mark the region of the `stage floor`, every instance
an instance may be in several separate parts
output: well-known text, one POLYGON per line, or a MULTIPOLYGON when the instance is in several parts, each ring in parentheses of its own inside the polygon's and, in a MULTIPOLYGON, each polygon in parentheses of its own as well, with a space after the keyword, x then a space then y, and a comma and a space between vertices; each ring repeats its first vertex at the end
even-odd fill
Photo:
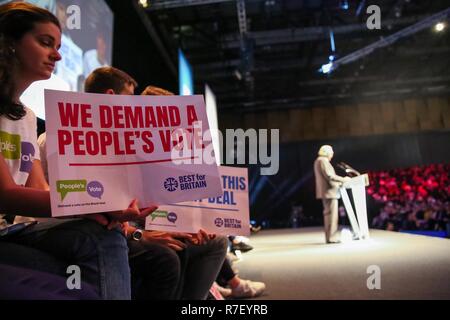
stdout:
POLYGON ((322 300, 341 299, 450 299, 450 240, 446 239, 378 230, 371 230, 371 240, 337 244, 325 244, 322 228, 301 228, 293 229, 263 230, 249 238, 254 249, 242 255, 243 259, 234 264, 238 270, 241 278, 266 282, 266 294, 257 299, 277 300, 318 299, 322 300), (380 289, 369 289, 367 283, 375 284, 374 273, 370 268, 380 268, 380 289))

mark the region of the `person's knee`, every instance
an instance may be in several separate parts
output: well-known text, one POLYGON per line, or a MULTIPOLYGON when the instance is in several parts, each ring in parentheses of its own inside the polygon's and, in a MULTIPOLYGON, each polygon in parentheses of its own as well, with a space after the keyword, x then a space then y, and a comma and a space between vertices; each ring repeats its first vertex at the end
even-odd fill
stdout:
POLYGON ((126 238, 122 232, 116 229, 110 230, 94 221, 85 219, 76 221, 61 225, 51 231, 53 234, 52 238, 60 237, 60 246, 66 246, 67 254, 76 259, 89 259, 102 253, 113 254, 118 257, 127 257, 128 253, 128 247, 126 238))
POLYGON ((181 266, 180 259, 176 252, 172 249, 164 245, 156 244, 148 247, 144 258, 154 264, 161 266, 161 270, 175 274, 179 274, 181 271, 181 266))
POLYGON ((181 264, 180 259, 176 252, 172 249, 164 246, 160 246, 164 248, 164 250, 162 254, 161 254, 164 264, 169 267, 172 271, 173 273, 177 273, 177 274, 181 272, 181 264))
POLYGON ((213 249, 214 250, 218 252, 223 252, 224 256, 225 255, 228 249, 229 242, 227 237, 218 235, 214 239, 210 240, 210 244, 213 249))
POLYGON ((111 246, 116 246, 122 248, 126 248, 128 247, 126 238, 122 231, 117 228, 110 230, 104 226, 95 221, 86 219, 80 219, 82 220, 72 222, 74 224, 70 224, 60 227, 69 229, 76 235, 80 237, 89 237, 97 242, 103 242, 111 246))

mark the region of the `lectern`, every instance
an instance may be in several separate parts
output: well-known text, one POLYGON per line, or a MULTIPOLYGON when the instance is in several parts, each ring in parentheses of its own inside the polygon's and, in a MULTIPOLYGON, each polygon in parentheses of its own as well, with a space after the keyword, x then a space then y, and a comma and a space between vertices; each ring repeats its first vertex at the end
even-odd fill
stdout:
POLYGON ((362 174, 351 178, 351 180, 343 184, 343 185, 340 189, 341 196, 354 233, 359 239, 369 239, 369 233, 367 213, 366 196, 365 190, 369 183, 369 179, 367 174, 362 174), (354 209, 346 189, 350 189, 352 193, 354 206, 355 210, 354 209), (356 210, 356 216, 354 215, 356 210))

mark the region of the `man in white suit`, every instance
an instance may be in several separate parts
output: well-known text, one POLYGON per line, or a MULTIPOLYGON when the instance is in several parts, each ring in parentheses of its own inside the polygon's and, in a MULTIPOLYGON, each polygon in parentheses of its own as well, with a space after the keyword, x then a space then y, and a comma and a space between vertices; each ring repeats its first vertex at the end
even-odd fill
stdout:
POLYGON ((337 232, 338 228, 338 200, 340 196, 339 188, 343 185, 342 184, 351 179, 348 177, 343 177, 336 175, 335 171, 330 162, 334 154, 332 147, 328 145, 323 145, 319 150, 317 158, 314 163, 314 169, 316 189, 316 199, 322 199, 323 208, 324 224, 326 243, 339 243, 337 232))

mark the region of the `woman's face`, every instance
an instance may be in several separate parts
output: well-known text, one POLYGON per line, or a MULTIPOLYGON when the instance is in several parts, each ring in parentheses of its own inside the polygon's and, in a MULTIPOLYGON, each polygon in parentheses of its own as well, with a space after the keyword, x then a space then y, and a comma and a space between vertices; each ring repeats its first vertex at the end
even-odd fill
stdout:
POLYGON ((36 23, 34 29, 27 33, 18 41, 14 47, 16 51, 16 55, 19 60, 19 64, 18 75, 20 79, 27 81, 32 81, 49 79, 55 67, 56 62, 62 59, 58 51, 61 44, 61 33, 58 27, 54 24, 50 22, 46 23, 36 23))

